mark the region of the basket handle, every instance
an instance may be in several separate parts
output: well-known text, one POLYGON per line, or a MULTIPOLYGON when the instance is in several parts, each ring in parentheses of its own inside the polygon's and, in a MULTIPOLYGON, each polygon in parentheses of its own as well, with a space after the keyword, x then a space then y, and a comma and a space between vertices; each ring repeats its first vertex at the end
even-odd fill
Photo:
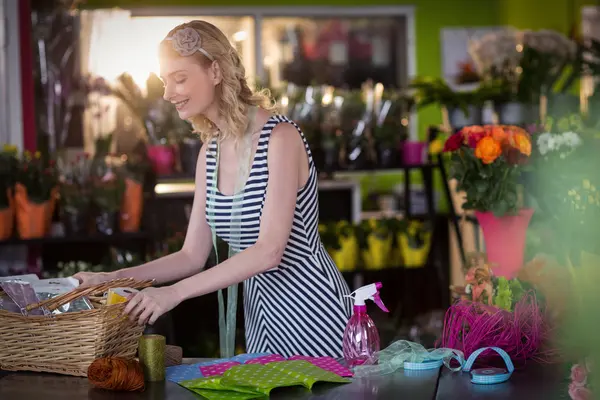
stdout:
POLYGON ((72 291, 60 295, 37 303, 27 305, 25 310, 30 311, 34 309, 43 307, 51 311, 52 311, 66 304, 85 296, 103 293, 112 288, 121 287, 128 287, 138 289, 142 289, 153 285, 155 281, 151 280, 137 281, 132 278, 122 278, 109 281, 93 286, 82 288, 77 288, 72 291))

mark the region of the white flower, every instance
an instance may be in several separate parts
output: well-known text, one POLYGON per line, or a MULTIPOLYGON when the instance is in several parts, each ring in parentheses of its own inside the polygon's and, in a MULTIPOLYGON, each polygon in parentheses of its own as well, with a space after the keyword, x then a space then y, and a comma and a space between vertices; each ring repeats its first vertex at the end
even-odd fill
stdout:
POLYGON ((553 150, 557 148, 555 137, 552 133, 546 132, 539 135, 537 140, 537 144, 540 154, 544 155, 553 150))
POLYGON ((565 132, 561 135, 563 144, 571 148, 572 149, 581 145, 582 141, 580 137, 577 133, 573 132, 565 132))
POLYGON ((465 293, 467 294, 471 294, 472 288, 471 284, 469 284, 465 286, 465 293))

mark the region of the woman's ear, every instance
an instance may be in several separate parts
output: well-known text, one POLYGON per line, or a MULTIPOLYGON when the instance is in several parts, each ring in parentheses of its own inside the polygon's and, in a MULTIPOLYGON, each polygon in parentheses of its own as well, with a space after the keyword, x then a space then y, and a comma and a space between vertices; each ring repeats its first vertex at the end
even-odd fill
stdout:
POLYGON ((222 79, 222 73, 219 65, 217 61, 213 61, 210 67, 209 71, 211 79, 213 82, 214 86, 216 86, 221 83, 222 79))

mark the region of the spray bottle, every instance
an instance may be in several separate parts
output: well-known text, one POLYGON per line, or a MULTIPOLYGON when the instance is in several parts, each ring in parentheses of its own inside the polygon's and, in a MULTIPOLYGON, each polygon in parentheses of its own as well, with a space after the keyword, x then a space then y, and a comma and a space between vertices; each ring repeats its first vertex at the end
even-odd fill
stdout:
POLYGON ((382 284, 378 282, 361 287, 348 296, 354 299, 353 313, 345 329, 343 340, 343 351, 344 357, 349 366, 352 367, 363 364, 369 360, 372 360, 375 353, 380 350, 380 340, 378 331, 372 319, 368 316, 365 301, 368 299, 373 301, 385 312, 389 312, 381 300, 379 293, 382 284))

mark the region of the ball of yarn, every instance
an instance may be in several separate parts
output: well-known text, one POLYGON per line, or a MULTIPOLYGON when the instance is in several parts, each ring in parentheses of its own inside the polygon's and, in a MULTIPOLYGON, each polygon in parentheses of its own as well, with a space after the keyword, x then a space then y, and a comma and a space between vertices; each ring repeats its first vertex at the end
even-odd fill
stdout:
POLYGON ((88 368, 87 376, 89 381, 95 388, 117 391, 140 391, 144 389, 145 383, 143 371, 137 360, 127 360, 116 357, 107 357, 94 360, 88 368))

